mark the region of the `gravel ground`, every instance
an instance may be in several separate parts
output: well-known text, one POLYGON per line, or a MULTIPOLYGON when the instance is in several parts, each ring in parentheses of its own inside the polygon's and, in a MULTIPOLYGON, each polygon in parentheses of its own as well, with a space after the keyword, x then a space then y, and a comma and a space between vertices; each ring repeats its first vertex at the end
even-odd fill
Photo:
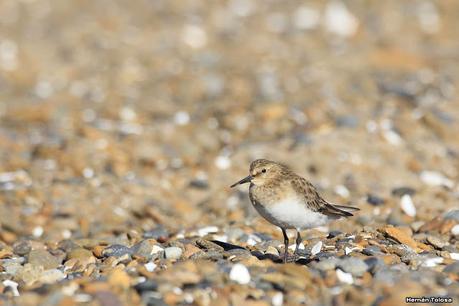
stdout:
POLYGON ((274 305, 403 305, 406 297, 436 296, 453 298, 452 304, 459 304, 459 101, 457 92, 459 76, 459 2, 455 1, 220 1, 147 0, 127 1, 1 0, 0 5, 0 305, 274 305), (228 186, 247 174, 249 162, 259 157, 284 162, 314 183, 329 202, 354 205, 362 209, 355 217, 331 223, 328 227, 305 231, 303 255, 289 264, 281 264, 282 232, 259 217, 249 203, 247 185, 232 189, 228 186))

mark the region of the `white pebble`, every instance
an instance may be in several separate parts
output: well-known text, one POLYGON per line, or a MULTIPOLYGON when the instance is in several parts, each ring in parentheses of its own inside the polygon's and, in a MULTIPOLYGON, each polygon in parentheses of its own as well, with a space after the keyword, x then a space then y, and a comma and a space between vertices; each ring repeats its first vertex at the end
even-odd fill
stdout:
POLYGON ((304 5, 298 8, 295 12, 293 16, 293 23, 296 28, 303 30, 308 30, 316 28, 318 26, 320 19, 320 15, 319 11, 311 7, 304 5))
POLYGON ((11 280, 4 280, 3 283, 4 286, 7 287, 11 288, 14 297, 15 296, 20 296, 19 292, 17 288, 19 284, 11 280))
POLYGON ((259 237, 255 235, 251 234, 248 236, 247 243, 248 245, 253 246, 257 244, 257 243, 262 241, 260 237, 259 237))
POLYGON ((400 204, 401 206, 402 211, 407 215, 411 217, 415 217, 416 215, 416 209, 412 200, 411 196, 407 194, 406 194, 402 196, 400 204))
POLYGON ((187 112, 183 111, 178 111, 174 116, 174 120, 175 124, 182 126, 188 124, 190 120, 190 116, 187 112))
POLYGON ((240 284, 247 284, 250 282, 251 278, 250 274, 247 268, 242 264, 237 263, 233 266, 231 270, 229 275, 230 279, 240 284))
POLYGON ((337 269, 336 272, 337 277, 340 282, 348 284, 353 284, 354 280, 353 281, 353 277, 351 273, 347 273, 341 270, 342 269, 337 269))
POLYGON ((181 257, 182 253, 182 249, 178 247, 169 247, 164 250, 165 254, 165 258, 168 259, 178 259, 181 257))
POLYGON ((183 41, 192 48, 197 49, 204 47, 207 43, 207 35, 204 29, 197 25, 186 25, 183 30, 182 37, 183 41))
POLYGON ((154 245, 150 253, 150 255, 157 254, 157 253, 162 251, 165 250, 161 247, 157 245, 154 245))
POLYGON ((137 116, 135 110, 129 107, 124 107, 119 111, 119 115, 122 121, 132 121, 136 120, 137 116))
POLYGON ((459 260, 459 253, 450 253, 450 255, 451 259, 458 260, 459 260))
POLYGON ((437 265, 442 263, 445 260, 441 257, 436 257, 432 258, 429 258, 424 261, 421 265, 421 266, 428 267, 433 267, 437 266, 437 265))
POLYGON ((273 295, 272 300, 272 305, 275 306, 282 306, 283 304, 283 293, 281 292, 277 292, 277 293, 273 295))
POLYGON ((38 226, 34 228, 32 233, 34 237, 38 238, 42 236, 44 231, 42 227, 40 226, 38 226))
POLYGON ((459 235, 459 224, 458 224, 454 226, 453 227, 451 230, 452 234, 456 236, 459 235))
POLYGON ((327 4, 325 15, 325 25, 328 31, 343 37, 349 37, 353 35, 357 31, 358 25, 358 21, 356 17, 349 11, 343 2, 339 1, 332 1, 327 4))
POLYGON ((231 162, 229 158, 225 156, 218 156, 215 161, 215 164, 219 169, 224 170, 228 169, 231 165, 231 162))
POLYGON ((208 234, 213 233, 217 233, 219 230, 217 226, 206 226, 208 227, 201 228, 198 230, 198 234, 201 238, 202 237, 208 234))
POLYGON ((445 186, 449 188, 453 188, 454 184, 452 180, 449 179, 442 174, 438 172, 434 171, 422 171, 420 175, 420 179, 426 184, 432 186, 445 186))
POLYGON ((317 254, 321 251, 323 245, 322 241, 320 241, 316 243, 311 250, 311 255, 313 255, 313 256, 317 254))
POLYGON ((335 193, 344 198, 348 198, 350 195, 350 193, 348 189, 343 185, 337 185, 335 188, 335 193))
POLYGON ((153 272, 157 266, 156 264, 152 262, 149 262, 144 265, 147 271, 149 272, 153 272))

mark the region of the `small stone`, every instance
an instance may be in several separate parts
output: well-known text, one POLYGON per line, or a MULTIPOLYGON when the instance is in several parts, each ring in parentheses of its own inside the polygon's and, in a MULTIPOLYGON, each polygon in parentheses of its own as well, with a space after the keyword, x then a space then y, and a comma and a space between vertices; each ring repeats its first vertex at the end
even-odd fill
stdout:
POLYGON ((250 282, 251 278, 250 274, 247 268, 242 264, 237 263, 233 266, 228 277, 232 280, 240 284, 247 284, 250 282))
POLYGON ((447 212, 444 217, 444 219, 450 220, 454 220, 458 222, 459 222, 459 210, 452 210, 448 212, 447 212))
POLYGON ((380 206, 384 204, 385 202, 386 201, 382 198, 376 195, 370 194, 368 194, 367 197, 367 202, 372 205, 375 206, 380 206))
POLYGON ((369 256, 376 256, 382 254, 381 249, 381 248, 375 245, 372 245, 367 247, 362 250, 362 253, 369 256))
POLYGON ((150 231, 145 232, 143 235, 144 238, 149 239, 154 239, 160 242, 166 242, 169 236, 169 233, 167 229, 162 226, 159 226, 154 229, 150 231))
POLYGON ((20 256, 24 256, 28 254, 31 250, 32 249, 31 246, 30 241, 19 241, 13 245, 13 252, 18 255, 20 256))
POLYGON ((168 259, 178 259, 181 257, 182 253, 182 249, 178 247, 169 247, 164 250, 165 254, 165 258, 168 259))
POLYGON ((341 270, 342 269, 337 269, 336 271, 336 275, 339 281, 343 283, 349 284, 353 284, 354 280, 353 281, 353 277, 351 273, 347 273, 341 270))
POLYGON ((28 263, 29 263, 35 266, 42 266, 45 270, 57 268, 61 263, 61 261, 57 258, 50 254, 48 251, 44 250, 33 250, 29 253, 28 258, 28 263))
POLYGON ((321 271, 325 271, 334 270, 338 264, 339 263, 339 259, 335 257, 331 257, 320 260, 319 262, 315 262, 312 266, 317 269, 321 271))
POLYGON ((152 239, 145 239, 136 244, 132 247, 131 248, 132 253, 137 256, 146 258, 146 259, 150 260, 153 256, 153 255, 157 254, 162 251, 163 251, 163 248, 157 244, 156 240, 152 239))
POLYGON ((67 259, 74 259, 72 258, 79 259, 93 257, 93 253, 89 250, 82 248, 77 248, 67 253, 67 259))
POLYGON ((314 256, 320 252, 322 248, 323 243, 321 242, 323 241, 321 241, 317 242, 312 248, 311 251, 311 255, 314 256))
POLYGON ((189 258, 193 255, 202 251, 199 248, 194 245, 190 243, 185 245, 185 249, 184 256, 185 258, 189 258))
POLYGON ((355 276, 361 276, 368 270, 368 266, 367 265, 362 259, 355 257, 347 257, 345 258, 340 260, 339 264, 338 262, 338 267, 342 269, 344 271, 350 273, 355 276))
POLYGON ((62 280, 65 279, 66 276, 61 270, 57 269, 51 269, 43 272, 39 279, 39 282, 46 284, 52 284, 62 280))
POLYGON ((132 255, 133 251, 128 247, 123 245, 116 244, 105 248, 102 253, 103 256, 106 257, 121 257, 127 255, 132 255))
POLYGON ((454 263, 453 263, 446 266, 445 267, 442 272, 455 274, 459 275, 459 261, 454 263))
POLYGON ((417 249, 417 243, 404 231, 399 229, 399 228, 387 226, 383 230, 388 236, 394 239, 400 243, 404 244, 408 246, 413 249, 417 249))
POLYGON ((268 246, 266 249, 265 254, 270 254, 275 256, 279 256, 279 251, 277 250, 278 249, 272 246, 268 246))
POLYGON ((403 212, 407 215, 411 217, 415 217, 416 215, 416 209, 410 195, 409 195, 406 194, 401 197, 400 205, 403 212))
POLYGON ((459 224, 458 224, 454 226, 453 226, 451 230, 451 233, 456 236, 459 236, 459 224))
POLYGON ((108 276, 108 282, 111 286, 116 287, 118 287, 126 289, 130 287, 131 280, 129 276, 124 270, 120 269, 114 269, 108 276))
POLYGON ((401 197, 404 195, 408 195, 413 196, 416 192, 417 191, 413 188, 409 187, 398 187, 392 190, 392 194, 393 196, 397 196, 401 197))
POLYGON ((435 247, 435 248, 440 249, 444 248, 445 246, 449 245, 449 242, 444 239, 441 238, 436 236, 430 235, 426 237, 428 238, 427 239, 428 243, 435 247))
POLYGON ((445 186, 449 188, 453 188, 454 186, 454 182, 446 177, 441 173, 436 171, 422 171, 420 175, 420 179, 426 184, 432 186, 445 186))

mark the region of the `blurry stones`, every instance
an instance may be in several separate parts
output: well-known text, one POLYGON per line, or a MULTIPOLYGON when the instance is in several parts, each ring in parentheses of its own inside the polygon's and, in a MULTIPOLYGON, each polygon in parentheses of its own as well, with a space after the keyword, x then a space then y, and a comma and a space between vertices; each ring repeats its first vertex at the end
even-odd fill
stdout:
POLYGON ((241 264, 238 263, 233 266, 229 274, 229 278, 234 281, 240 284, 244 285, 249 283, 251 279, 250 273, 245 265, 241 264))
POLYGON ((167 247, 169 248, 165 248, 164 252, 166 260, 167 259, 179 259, 181 256, 183 252, 181 248, 177 247, 167 247))
POLYGON ((444 219, 449 220, 454 220, 458 222, 459 222, 459 209, 455 210, 452 210, 446 213, 444 217, 444 219))
POLYGON ((16 242, 13 246, 13 252, 18 255, 21 256, 27 255, 31 250, 31 246, 30 241, 24 240, 23 240, 16 242))
POLYGON ((401 197, 400 204, 402 211, 407 215, 411 217, 415 217, 416 215, 416 209, 412 200, 411 196, 407 194, 406 194, 401 197))
POLYGON ((35 266, 42 266, 45 270, 47 269, 51 269, 56 268, 61 264, 60 260, 49 253, 48 251, 44 250, 33 250, 29 253, 28 258, 28 263, 35 266))
POLYGON ((341 1, 329 1, 326 7, 325 14, 325 26, 328 31, 334 34, 341 36, 345 38, 349 37, 355 34, 357 30, 359 23, 357 19, 347 8, 345 4, 341 1))
POLYGON ((305 5, 301 5, 303 6, 298 7, 293 14, 293 25, 300 30, 311 30, 315 28, 319 25, 320 19, 320 12, 316 9, 310 6, 305 5))
POLYGON ((339 261, 338 266, 340 268, 344 271, 350 273, 355 276, 361 276, 368 270, 368 266, 362 259, 355 257, 345 257, 339 261))
POLYGON ((384 204, 385 202, 386 201, 382 198, 376 195, 372 194, 368 194, 366 199, 368 203, 374 206, 379 206, 384 204))
POLYGON ((392 191, 392 195, 401 197, 404 195, 409 195, 411 196, 415 194, 416 192, 416 190, 415 189, 410 187, 402 186, 403 187, 398 187, 393 189, 392 191))
POLYGON ((430 235, 428 235, 427 238, 427 242, 433 246, 438 249, 441 249, 450 244, 449 243, 449 242, 442 238, 436 236, 430 235))
POLYGON ((110 256, 117 257, 121 257, 127 255, 131 255, 133 254, 133 250, 132 250, 128 247, 123 245, 115 244, 116 245, 112 245, 106 248, 102 251, 102 255, 105 257, 112 257, 110 256))
POLYGON ((148 231, 143 234, 143 237, 149 239, 154 239, 160 242, 164 242, 168 240, 169 234, 168 230, 164 227, 162 226, 158 226, 152 230, 148 231))
POLYGON ((443 175, 443 174, 436 171, 422 171, 420 175, 420 179, 426 184, 432 186, 444 186, 449 188, 453 188, 454 186, 454 182, 443 175))
POLYGON ((354 280, 353 281, 353 277, 351 273, 347 273, 341 270, 342 269, 337 269, 336 271, 336 275, 339 281, 343 283, 349 284, 353 284, 354 280))
POLYGON ((182 38, 183 42, 192 48, 197 49, 203 48, 207 43, 207 35, 204 29, 198 25, 192 24, 188 24, 190 25, 185 25, 184 29, 183 27, 182 38))

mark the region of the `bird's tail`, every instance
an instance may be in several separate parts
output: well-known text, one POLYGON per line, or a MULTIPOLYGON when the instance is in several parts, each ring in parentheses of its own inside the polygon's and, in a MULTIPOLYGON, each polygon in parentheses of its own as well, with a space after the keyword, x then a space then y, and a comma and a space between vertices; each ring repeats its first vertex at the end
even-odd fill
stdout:
POLYGON ((359 208, 355 207, 341 205, 337 205, 328 203, 326 203, 321 210, 321 212, 331 217, 339 218, 340 217, 349 217, 354 215, 350 212, 352 212, 360 210, 359 208))

